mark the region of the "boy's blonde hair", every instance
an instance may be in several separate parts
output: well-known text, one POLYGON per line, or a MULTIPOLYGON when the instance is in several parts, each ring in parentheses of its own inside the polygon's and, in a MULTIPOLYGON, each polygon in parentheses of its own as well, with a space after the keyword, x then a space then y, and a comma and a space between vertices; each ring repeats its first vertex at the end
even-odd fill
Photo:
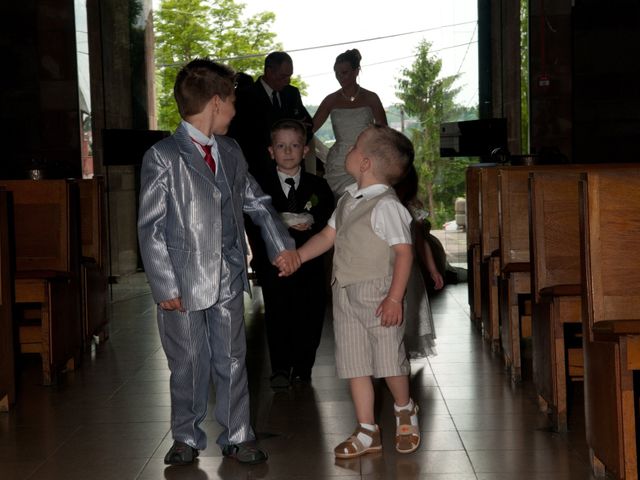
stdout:
POLYGON ((404 135, 388 126, 376 125, 372 125, 363 131, 361 135, 365 135, 365 140, 362 145, 362 149, 367 156, 373 160, 373 168, 377 177, 392 186, 402 180, 408 171, 414 160, 414 149, 410 140, 404 135))
POLYGON ((234 86, 235 72, 229 67, 206 58, 201 58, 193 60, 183 67, 177 75, 174 87, 174 95, 180 116, 184 118, 201 113, 209 101, 217 94, 223 101, 234 92, 234 86))

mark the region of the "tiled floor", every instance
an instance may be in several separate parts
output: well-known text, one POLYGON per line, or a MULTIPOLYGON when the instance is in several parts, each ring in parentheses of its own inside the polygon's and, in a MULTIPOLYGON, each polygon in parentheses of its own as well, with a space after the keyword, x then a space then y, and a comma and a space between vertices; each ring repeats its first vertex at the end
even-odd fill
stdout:
MULTIPOLYGON (((393 450, 392 405, 390 396, 381 384, 378 389, 380 422, 383 430, 384 452, 349 461, 336 461, 332 448, 352 432, 355 422, 346 383, 334 377, 332 328, 329 320, 325 328, 312 385, 275 393, 268 387, 268 365, 259 310, 259 295, 247 302, 249 369, 254 421, 261 442, 271 455, 267 464, 246 468, 222 457, 218 448, 211 444, 193 466, 166 468, 162 459, 171 443, 168 420, 170 412, 167 369, 155 322, 155 307, 142 281, 118 286, 112 308, 111 338, 86 356, 82 369, 66 374, 61 385, 47 388, 38 384, 37 363, 23 363, 18 405, 9 413, 0 414, 0 480, 29 480, 224 479, 315 479, 548 480, 590 479, 578 401, 569 435, 550 432, 546 418, 538 412, 530 383, 512 387, 497 357, 492 354, 468 321, 467 284, 449 286, 432 301, 438 337, 438 356, 412 363, 412 390, 421 407, 422 446, 412 455, 398 455, 393 450)), ((210 419, 205 426, 213 440, 219 427, 210 419)))

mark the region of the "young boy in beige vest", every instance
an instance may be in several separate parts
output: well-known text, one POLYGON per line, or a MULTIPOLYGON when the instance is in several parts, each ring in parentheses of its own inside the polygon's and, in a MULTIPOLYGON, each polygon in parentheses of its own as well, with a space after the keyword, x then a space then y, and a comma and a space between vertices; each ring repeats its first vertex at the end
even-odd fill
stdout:
POLYGON ((380 431, 374 419, 374 391, 372 377, 384 378, 394 399, 396 420, 395 449, 401 453, 411 453, 419 447, 420 439, 417 413, 418 407, 409 396, 409 378, 410 368, 403 342, 403 301, 412 263, 411 215, 398 199, 392 186, 404 176, 413 160, 414 153, 412 144, 404 135, 388 127, 372 126, 363 131, 346 157, 345 168, 357 181, 346 189, 326 227, 297 250, 303 263, 334 247, 332 286, 337 371, 340 378, 348 378, 358 424, 354 434, 334 449, 337 458, 351 458, 382 449, 380 431))

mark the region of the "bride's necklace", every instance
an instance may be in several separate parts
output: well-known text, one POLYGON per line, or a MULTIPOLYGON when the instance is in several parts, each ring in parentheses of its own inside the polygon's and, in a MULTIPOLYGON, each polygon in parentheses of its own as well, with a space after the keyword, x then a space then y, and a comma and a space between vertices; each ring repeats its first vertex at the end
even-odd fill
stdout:
POLYGON ((360 91, 360 86, 358 85, 357 89, 353 95, 349 96, 346 95, 343 88, 342 90, 341 88, 341 93, 343 97, 347 100, 351 102, 354 102, 356 99, 360 91))

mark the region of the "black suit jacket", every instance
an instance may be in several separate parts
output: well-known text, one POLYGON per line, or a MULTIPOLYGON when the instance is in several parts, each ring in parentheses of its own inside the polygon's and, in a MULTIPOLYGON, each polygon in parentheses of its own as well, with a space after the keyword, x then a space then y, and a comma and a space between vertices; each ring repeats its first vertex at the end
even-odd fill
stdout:
MULTIPOLYGON (((301 231, 289 228, 289 232, 296 242, 296 247, 300 247, 306 241, 325 227, 335 207, 334 197, 326 181, 321 177, 302 171, 299 184, 296 189, 296 197, 299 209, 296 213, 308 212, 315 218, 311 230, 301 231), (308 210, 304 208, 307 204, 312 204, 308 210)), ((271 160, 271 165, 265 178, 263 189, 272 199, 272 205, 279 213, 288 211, 288 202, 281 185, 273 160, 271 160)))
MULTIPOLYGON (((299 208, 297 213, 308 212, 315 218, 311 229, 306 231, 299 231, 291 228, 287 230, 295 241, 297 247, 303 245, 306 241, 325 227, 335 207, 334 196, 326 181, 321 177, 302 171, 299 184, 296 189, 296 197, 299 208), (304 208, 306 204, 312 204, 308 210, 304 208)), ((273 206, 279 213, 288 211, 288 202, 281 185, 273 160, 269 160, 271 163, 263 178, 263 189, 265 193, 271 196, 273 206)), ((322 255, 302 266, 301 271, 323 269, 322 255)), ((261 266, 264 268, 258 268, 258 272, 268 270, 277 277, 277 270, 268 263, 261 266)), ((266 252, 260 251, 256 257, 261 258, 263 262, 268 262, 266 252)), ((260 249, 264 249, 264 245, 261 241, 260 249)))
MULTIPOLYGON (((229 127, 228 135, 237 140, 243 152, 249 167, 249 170, 261 186, 273 164, 268 151, 270 143, 270 129, 275 121, 285 118, 291 118, 299 120, 306 124, 311 124, 311 117, 302 103, 299 90, 291 85, 287 86, 279 93, 281 104, 280 112, 275 110, 269 97, 260 80, 258 80, 253 84, 236 91, 236 114, 229 127)), ((310 126, 307 131, 307 141, 311 138, 312 134, 310 126)))

